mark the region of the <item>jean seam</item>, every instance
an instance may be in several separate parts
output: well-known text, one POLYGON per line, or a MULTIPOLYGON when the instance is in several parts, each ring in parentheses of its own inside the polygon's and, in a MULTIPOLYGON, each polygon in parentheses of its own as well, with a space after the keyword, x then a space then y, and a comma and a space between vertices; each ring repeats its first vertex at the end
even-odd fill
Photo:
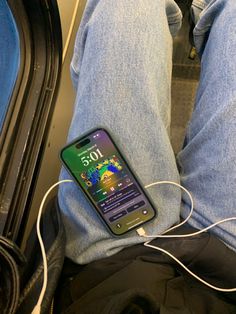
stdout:
POLYGON ((78 73, 75 69, 73 63, 71 61, 70 67, 71 65, 71 69, 75 72, 74 73, 78 75, 78 73))
POLYGON ((204 28, 200 29, 197 29, 195 26, 194 32, 194 36, 201 36, 207 32, 205 31, 208 31, 211 26, 211 24, 206 25, 204 28))
POLYGON ((202 1, 195 0, 192 4, 192 6, 202 10, 208 5, 205 3, 203 5, 202 1))
POLYGON ((168 15, 167 20, 168 18, 168 24, 176 24, 181 20, 182 16, 182 14, 180 13, 176 13, 178 14, 168 15))

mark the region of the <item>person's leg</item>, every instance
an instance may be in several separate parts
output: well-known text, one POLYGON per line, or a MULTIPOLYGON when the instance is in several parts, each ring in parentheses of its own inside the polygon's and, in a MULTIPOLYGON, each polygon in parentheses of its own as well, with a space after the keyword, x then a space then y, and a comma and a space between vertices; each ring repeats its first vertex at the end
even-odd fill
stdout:
MULTIPOLYGON (((201 57, 201 75, 194 112, 188 129, 184 148, 179 154, 178 159, 181 169, 181 181, 184 186, 191 191, 195 199, 195 210, 190 224, 200 229, 226 217, 236 216, 236 147, 235 143, 236 135, 236 13, 236 0, 231 0, 193 0, 194 13, 201 11, 199 20, 194 30, 195 42, 201 57)), ((211 230, 217 235, 228 245, 235 250, 236 246, 236 220, 221 225, 211 230)), ((184 218, 189 212, 189 201, 184 198, 183 214, 184 218)))
MULTIPOLYGON (((170 0, 99 0, 88 0, 81 25, 77 36, 71 68, 74 85, 77 90, 75 109, 69 133, 69 141, 77 137, 86 131, 97 126, 103 126, 115 134, 115 140, 139 177, 143 185, 161 180, 168 180, 179 181, 179 176, 174 156, 169 139, 168 132, 170 121, 170 97, 172 62, 172 34, 176 33, 181 24, 181 13, 174 1, 170 0)), ((67 242, 66 255, 78 263, 86 263, 115 253, 124 247, 143 241, 134 231, 124 236, 113 238, 100 221, 97 215, 75 184, 63 184, 59 192, 59 202, 66 230, 67 242)), ((179 220, 181 192, 177 188, 164 186, 150 189, 150 194, 159 212, 158 217, 145 227, 149 234, 162 232, 179 220)), ((69 177, 65 170, 61 171, 61 180, 69 177)))

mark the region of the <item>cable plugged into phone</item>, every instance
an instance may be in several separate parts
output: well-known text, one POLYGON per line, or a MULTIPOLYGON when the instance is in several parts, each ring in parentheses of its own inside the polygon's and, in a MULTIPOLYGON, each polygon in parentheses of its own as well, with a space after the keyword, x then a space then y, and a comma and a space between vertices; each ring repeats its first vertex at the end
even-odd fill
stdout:
POLYGON ((141 183, 120 149, 117 145, 109 132, 103 128, 97 128, 91 130, 77 138, 63 147, 60 153, 61 160, 65 168, 74 179, 80 189, 104 223, 114 235, 119 236, 123 235, 131 230, 135 230, 137 226, 153 219, 158 214, 141 183))
MULTIPOLYGON (((222 288, 215 286, 204 280, 200 277, 194 273, 188 268, 177 258, 172 254, 166 250, 160 247, 150 244, 151 240, 144 243, 144 246, 151 248, 163 253, 168 256, 172 259, 177 263, 186 271, 192 276, 199 281, 205 285, 217 291, 222 292, 236 292, 236 287, 234 288, 222 288)), ((136 230, 138 234, 143 237, 147 237, 147 236, 144 229, 142 228, 140 228, 136 230)), ((183 238, 186 235, 182 235, 183 238)), ((172 236, 173 239, 176 236, 172 236)), ((156 236, 152 237, 155 238, 155 237, 156 236)))
POLYGON ((137 232, 139 236, 146 237, 146 233, 143 227, 141 227, 137 229, 136 232, 137 232))
POLYGON ((190 199, 191 203, 191 208, 190 213, 184 221, 172 227, 167 230, 162 234, 152 235, 147 235, 143 227, 138 228, 136 231, 139 236, 147 238, 151 238, 153 239, 144 243, 144 246, 157 250, 167 255, 180 265, 184 269, 192 276, 199 281, 205 285, 217 291, 224 292, 236 292, 236 287, 227 289, 218 287, 211 284, 204 280, 194 273, 188 268, 176 257, 166 250, 160 247, 150 244, 151 241, 156 238, 181 238, 192 237, 200 234, 207 231, 212 228, 222 223, 234 220, 236 220, 236 217, 232 217, 221 220, 205 228, 193 233, 188 234, 176 235, 166 235, 164 234, 175 229, 179 227, 187 222, 191 216, 193 212, 193 200, 192 196, 189 191, 179 184, 175 182, 169 181, 159 181, 145 186, 146 189, 152 186, 164 184, 171 184, 176 186, 180 188, 185 191, 188 195, 190 199))

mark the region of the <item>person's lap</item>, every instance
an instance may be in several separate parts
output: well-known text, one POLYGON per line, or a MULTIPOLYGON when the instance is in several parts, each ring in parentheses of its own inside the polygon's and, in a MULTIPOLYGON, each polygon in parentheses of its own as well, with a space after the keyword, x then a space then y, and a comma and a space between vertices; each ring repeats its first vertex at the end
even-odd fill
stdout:
MULTIPOLYGON (((72 65, 72 75, 77 92, 74 115, 69 133, 69 141, 97 125, 107 127, 115 136, 117 143, 122 149, 144 185, 155 181, 166 180, 179 181, 192 192, 195 200, 195 214, 189 223, 198 227, 205 226, 216 220, 235 215, 233 194, 234 184, 235 151, 232 139, 235 131, 234 120, 234 74, 233 55, 236 43, 229 39, 222 45, 224 38, 228 38, 233 29, 233 14, 236 10, 236 5, 231 1, 212 1, 212 7, 205 10, 196 28, 198 43, 202 44, 200 36, 213 19, 214 24, 202 56, 202 73, 194 113, 188 130, 185 146, 178 156, 178 162, 181 167, 180 178, 168 135, 170 120, 170 101, 172 41, 170 31, 175 32, 180 25, 181 14, 173 1, 112 1, 88 1, 84 17, 77 37, 72 65), (230 19, 231 14, 232 20, 222 33, 222 24, 225 18, 230 19), (214 12, 217 5, 219 10, 214 12)), ((124 247, 143 242, 134 232, 120 239, 112 238, 76 186, 71 184, 60 187, 59 200, 67 235, 67 256, 81 264, 114 254, 124 247)), ((150 189, 150 194, 159 211, 158 219, 144 227, 148 234, 160 233, 179 221, 181 205, 181 192, 172 187, 150 189)), ((236 249, 234 224, 230 223, 217 229, 219 236, 236 249)), ((188 200, 183 195, 183 216, 189 212, 188 200)), ((193 1, 197 8, 204 1, 193 1)), ((68 176, 63 169, 61 176, 64 180, 68 176)))

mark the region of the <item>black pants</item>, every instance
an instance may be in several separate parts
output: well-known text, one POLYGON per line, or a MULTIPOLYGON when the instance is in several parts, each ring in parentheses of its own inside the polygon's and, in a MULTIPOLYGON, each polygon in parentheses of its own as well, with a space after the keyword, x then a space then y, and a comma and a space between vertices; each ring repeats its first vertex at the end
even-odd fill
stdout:
MULTIPOLYGON (((55 301, 56 313, 111 313, 125 313, 151 313, 172 314, 177 313, 181 314, 194 313, 218 314, 236 313, 236 293, 221 293, 207 287, 196 280, 168 257, 142 245, 137 245, 126 249, 111 257, 91 263, 85 266, 76 265, 66 259, 63 272, 55 301)), ((168 239, 160 239, 152 241, 152 244, 159 246, 167 250, 180 259, 183 263, 200 277, 214 285, 224 288, 236 287, 236 254, 229 249, 212 235, 205 233, 192 238, 168 239)), ((178 233, 192 233, 195 229, 188 227, 181 227, 178 233)))

